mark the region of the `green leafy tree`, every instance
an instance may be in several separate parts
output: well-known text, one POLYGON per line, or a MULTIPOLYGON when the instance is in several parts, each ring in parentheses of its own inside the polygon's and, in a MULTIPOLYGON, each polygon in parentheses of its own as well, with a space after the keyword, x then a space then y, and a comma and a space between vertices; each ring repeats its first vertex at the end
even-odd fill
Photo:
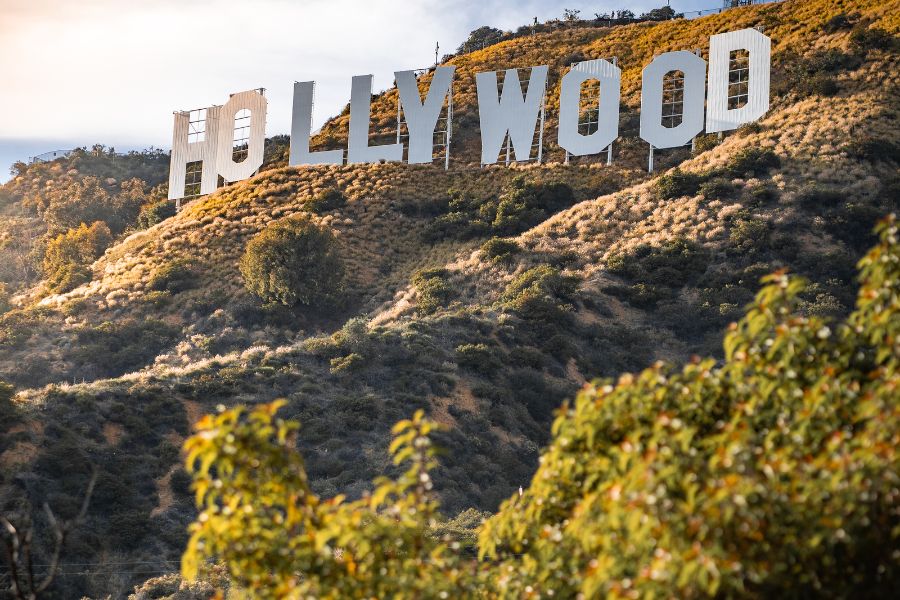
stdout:
POLYGON ((634 376, 595 382, 562 410, 553 426, 554 439, 525 495, 508 500, 480 533, 480 551, 506 575, 499 592, 502 597, 516 598, 553 592, 560 597, 840 597, 880 597, 900 584, 898 565, 898 417, 900 413, 900 243, 894 219, 880 225, 881 242, 861 263, 863 285, 856 310, 845 323, 831 324, 820 318, 799 316, 796 310, 804 281, 781 274, 770 276, 746 317, 733 327, 725 339, 726 361, 696 360, 679 371, 661 364, 634 376))
POLYGON ((140 209, 137 221, 137 227, 141 229, 147 229, 175 215, 176 214, 175 205, 173 201, 166 199, 152 201, 143 205, 140 209))
POLYGON ((664 6, 662 7, 653 9, 641 15, 639 19, 654 21, 664 21, 683 17, 683 13, 676 13, 676 11, 669 6, 664 6))
POLYGON ((247 289, 265 301, 289 306, 300 305, 318 305, 336 298, 343 286, 343 264, 338 255, 333 234, 327 229, 318 225, 306 215, 296 215, 271 224, 248 243, 239 265, 247 289))
POLYGON ((68 291, 91 279, 91 265, 112 242, 112 235, 107 225, 102 222, 95 222, 89 226, 83 223, 78 227, 58 235, 49 241, 45 250, 42 265, 42 272, 50 289, 57 292, 68 291))
POLYGON ((186 579, 196 579, 209 558, 223 561, 233 582, 256 598, 436 598, 473 592, 472 578, 455 551, 459 543, 446 543, 428 533, 437 523, 437 500, 429 472, 436 466, 436 450, 429 437, 439 426, 425 418, 420 410, 411 420, 398 422, 390 449, 395 464, 407 466, 397 480, 380 479, 372 493, 355 502, 346 502, 342 496, 323 501, 310 490, 302 459, 292 442, 298 425, 274 417, 282 401, 248 410, 240 407, 203 418, 196 426, 197 433, 186 442, 187 465, 194 473, 194 487, 200 515, 190 529, 191 535, 181 568, 186 579))
POLYGON ((136 221, 140 208, 147 200, 144 181, 134 178, 124 181, 116 189, 109 184, 104 184, 98 177, 89 176, 61 188, 51 188, 44 200, 47 204, 42 216, 51 231, 62 231, 79 226, 81 223, 104 222, 114 233, 120 233, 136 221))
POLYGON ((496 206, 496 211, 492 226, 495 231, 503 235, 510 235, 519 233, 542 222, 551 215, 575 203, 574 193, 568 185, 558 182, 540 183, 528 181, 521 177, 516 179, 500 198, 496 206))
POLYGON ((486 46, 499 42, 503 34, 502 30, 487 26, 482 26, 472 31, 469 36, 460 46, 457 50, 457 54, 462 54, 472 52, 483 49, 486 46))

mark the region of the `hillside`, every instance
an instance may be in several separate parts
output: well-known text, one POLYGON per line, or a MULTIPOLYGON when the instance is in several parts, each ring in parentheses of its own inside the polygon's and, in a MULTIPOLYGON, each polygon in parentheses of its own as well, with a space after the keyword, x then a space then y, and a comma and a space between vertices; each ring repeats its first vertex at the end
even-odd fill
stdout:
MULTIPOLYGON (((803 301, 809 315, 845 316, 857 292, 854 266, 871 241, 876 218, 900 208, 898 85, 884 74, 897 72, 900 2, 791 0, 695 19, 602 28, 574 28, 515 39, 450 59, 456 66, 454 168, 389 164, 303 168, 284 167, 284 139, 270 141, 265 169, 255 177, 195 201, 171 217, 158 205, 166 160, 151 153, 111 162, 91 161, 89 152, 74 159, 23 168, 0 192, 2 272, 12 307, 0 317, 0 378, 16 385, 13 417, 0 423, 0 507, 50 504, 72 512, 92 464, 101 471, 87 527, 77 532, 65 560, 96 566, 61 578, 60 597, 122 595, 147 576, 174 570, 194 513, 178 451, 193 422, 217 406, 287 399, 286 415, 303 423, 298 443, 306 458, 312 486, 320 495, 361 495, 375 474, 393 471, 386 450, 390 425, 421 407, 450 428, 439 441, 449 450, 434 478, 449 517, 469 507, 490 511, 532 476, 554 410, 588 379, 641 369, 658 360, 681 362, 698 353, 720 356, 723 331, 753 297, 762 275, 787 267, 814 282, 803 301), (479 168, 474 72, 501 67, 551 64, 547 133, 554 131, 561 67, 582 58, 617 56, 623 71, 623 113, 613 166, 583 159, 566 166, 550 134, 543 165, 479 168), (640 70, 657 51, 707 47, 709 34, 760 25, 773 40, 773 107, 764 120, 719 139, 704 135, 695 150, 661 151, 656 174, 645 173, 646 145, 636 138, 640 70), (343 301, 317 310, 264 305, 245 289, 237 264, 248 241, 272 222, 301 212, 333 231, 348 275, 343 301), (30 256, 88 212, 54 210, 53 186, 68 191, 55 201, 62 205, 91 176, 104 191, 112 242, 72 289, 53 292, 30 256), (500 204, 544 201, 540 211, 516 210, 497 220, 500 204), (889 42, 859 32, 887 31, 889 42), (333 192, 341 200, 330 206, 321 200, 333 192)), ((373 100, 373 121, 388 132, 396 116, 396 90, 373 100)), ((334 148, 346 134, 346 113, 327 123, 312 146, 334 148)))

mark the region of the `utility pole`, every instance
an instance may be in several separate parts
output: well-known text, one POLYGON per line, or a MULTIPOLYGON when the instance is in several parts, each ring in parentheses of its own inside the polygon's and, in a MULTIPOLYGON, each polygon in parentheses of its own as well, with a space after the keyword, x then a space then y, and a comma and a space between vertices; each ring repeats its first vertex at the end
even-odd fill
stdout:
POLYGON ((439 42, 436 42, 435 51, 435 66, 439 65, 438 64, 439 58, 439 42))

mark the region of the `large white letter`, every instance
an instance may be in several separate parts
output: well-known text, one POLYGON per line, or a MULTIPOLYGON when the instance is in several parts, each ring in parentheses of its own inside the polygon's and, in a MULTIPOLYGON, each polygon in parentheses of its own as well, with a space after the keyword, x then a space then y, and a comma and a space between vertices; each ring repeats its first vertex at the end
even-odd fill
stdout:
POLYGON ((559 145, 574 156, 580 156, 598 153, 611 144, 618 136, 618 129, 621 83, 621 70, 606 60, 593 60, 577 63, 563 78, 561 84, 558 141, 559 145), (588 135, 581 135, 578 130, 582 84, 589 80, 598 80, 600 87, 598 130, 588 135))
POLYGON ((517 161, 529 159, 533 142, 538 115, 544 99, 548 69, 546 65, 531 68, 526 96, 523 99, 517 69, 506 69, 501 97, 498 99, 497 72, 476 73, 476 80, 482 143, 482 164, 492 164, 496 162, 507 133, 510 137, 517 161))
POLYGON ((755 29, 743 30, 715 35, 710 38, 710 55, 709 88, 706 128, 707 133, 712 133, 733 130, 743 124, 755 121, 762 117, 769 109, 771 54, 771 39, 755 29), (743 50, 749 53, 748 71, 738 74, 747 84, 747 103, 739 108, 729 109, 729 75, 732 51, 743 50))
POLYGON ((267 101, 264 95, 257 91, 253 90, 234 94, 221 109, 218 142, 218 152, 217 165, 219 174, 227 182, 237 182, 248 178, 254 174, 263 163, 264 154, 267 101), (250 111, 250 119, 247 143, 247 156, 240 162, 236 162, 233 157, 235 136, 235 116, 237 112, 245 109, 250 111))
POLYGON ((378 146, 369 146, 369 129, 371 104, 372 74, 352 77, 349 132, 348 163, 372 163, 380 160, 397 161, 402 161, 403 145, 398 143, 378 146))
POLYGON ((294 89, 289 165, 294 166, 301 165, 334 164, 339 165, 343 163, 343 150, 335 150, 315 152, 309 152, 309 139, 311 135, 315 86, 315 81, 295 82, 294 89))
POLYGON ((200 139, 190 142, 191 124, 190 111, 176 112, 174 118, 173 140, 171 157, 168 198, 173 201, 185 197, 186 169, 188 162, 202 161, 199 195, 208 194, 216 190, 218 172, 216 163, 217 159, 220 106, 205 108, 205 119, 196 123, 195 127, 200 127, 202 133, 194 133, 200 139))
POLYGON ((454 66, 436 68, 424 102, 422 102, 417 80, 414 71, 394 72, 399 94, 400 102, 409 132, 408 163, 413 164, 431 163, 433 159, 434 131, 446 97, 449 92, 455 69, 454 66))
POLYGON ((640 127, 640 137, 656 148, 671 148, 683 146, 703 131, 706 64, 701 58, 690 52, 685 51, 667 52, 657 57, 643 70, 642 81, 640 127), (668 127, 663 125, 663 83, 665 75, 675 70, 683 73, 682 121, 678 126, 668 127))

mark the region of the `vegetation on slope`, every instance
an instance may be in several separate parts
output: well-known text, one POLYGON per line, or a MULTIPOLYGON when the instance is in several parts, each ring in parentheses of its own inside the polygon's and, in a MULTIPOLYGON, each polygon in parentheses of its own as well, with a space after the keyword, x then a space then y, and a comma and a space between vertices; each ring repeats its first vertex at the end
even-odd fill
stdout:
MULTIPOLYGON (((0 506, 23 513, 49 499, 54 508, 75 504, 91 464, 100 467, 96 506, 88 516, 87 532, 73 538, 70 559, 111 571, 112 562, 141 561, 142 569, 169 572, 187 540, 183 527, 195 516, 177 451, 192 422, 215 406, 286 399, 285 415, 305 425, 297 445, 306 457, 311 490, 324 499, 342 492, 359 499, 377 473, 397 474, 385 450, 391 424, 420 408, 446 427, 437 440, 450 451, 433 476, 447 516, 472 506, 492 511, 534 472, 553 411, 587 379, 641 369, 658 357, 678 361, 697 353, 721 357, 721 330, 753 299, 761 275, 789 266, 811 280, 798 305, 806 316, 844 316, 857 296, 853 265, 871 243, 871 223, 897 206, 897 91, 882 75, 897 71, 897 13, 886 3, 816 0, 742 9, 707 19, 586 31, 577 28, 509 41, 456 59, 463 85, 475 70, 534 62, 581 52, 587 58, 617 53, 626 72, 626 107, 614 166, 582 163, 455 170, 397 165, 285 168, 285 140, 270 140, 263 174, 190 204, 179 215, 154 223, 164 212, 149 193, 144 231, 125 230, 90 268, 90 281, 64 293, 49 293, 33 265, 29 281, 19 274, 34 241, 50 230, 38 212, 22 203, 22 192, 69 182, 80 190, 97 176, 108 198, 120 198, 127 173, 95 166, 73 175, 65 160, 31 167, 2 189, 9 226, 0 232, 11 291, 10 311, 0 318, 0 377, 16 383, 15 420, 0 437, 0 506), (775 42, 773 108, 765 119, 721 140, 702 136, 693 155, 686 150, 658 154, 663 171, 652 179, 642 171, 647 151, 634 137, 637 75, 652 51, 706 45, 709 33, 762 24, 775 42), (297 214, 332 232, 346 272, 346 302, 339 311, 264 304, 246 290, 238 265, 249 241, 270 224, 297 214), (809 77, 830 79, 834 86, 805 86, 809 77), (500 213, 514 218, 498 230, 500 213)), ((118 580, 83 572, 60 581, 62 596, 121 594, 139 579, 126 573, 118 580)), ((455 100, 462 131, 477 132, 473 89, 455 100)), ((396 117, 389 93, 375 101, 375 120, 396 117)), ((86 153, 79 164, 117 164, 119 157, 86 153)), ((478 138, 461 136, 458 157, 474 149, 478 138)), ((162 182, 164 167, 155 180, 145 172, 146 190, 162 182)), ((136 165, 155 164, 151 158, 132 157, 136 165)))
POLYGON ((278 302, 289 307, 297 304, 317 305, 336 300, 340 292, 343 275, 343 266, 334 249, 334 238, 330 230, 320 227, 302 214, 272 224, 249 241, 239 264, 246 288, 266 302, 278 302))
POLYGON ((223 562, 232 584, 258 598, 439 597, 510 598, 557 596, 566 598, 699 597, 883 597, 900 583, 898 491, 900 396, 900 232, 893 218, 880 225, 881 243, 860 262, 862 285, 855 312, 844 323, 803 316, 796 310, 804 281, 781 274, 770 276, 746 316, 725 336, 725 362, 698 359, 680 370, 659 364, 640 373, 586 385, 573 404, 563 406, 553 426, 553 439, 528 490, 507 500, 480 532, 480 558, 490 559, 476 564, 452 539, 428 535, 439 514, 431 476, 437 462, 431 434, 439 426, 421 413, 393 427, 392 460, 406 469, 396 480, 380 479, 371 494, 347 503, 341 495, 324 501, 310 490, 303 462, 290 440, 299 425, 273 417, 282 403, 227 410, 202 418, 185 447, 200 512, 183 560, 183 575, 194 580, 210 559, 223 562))

